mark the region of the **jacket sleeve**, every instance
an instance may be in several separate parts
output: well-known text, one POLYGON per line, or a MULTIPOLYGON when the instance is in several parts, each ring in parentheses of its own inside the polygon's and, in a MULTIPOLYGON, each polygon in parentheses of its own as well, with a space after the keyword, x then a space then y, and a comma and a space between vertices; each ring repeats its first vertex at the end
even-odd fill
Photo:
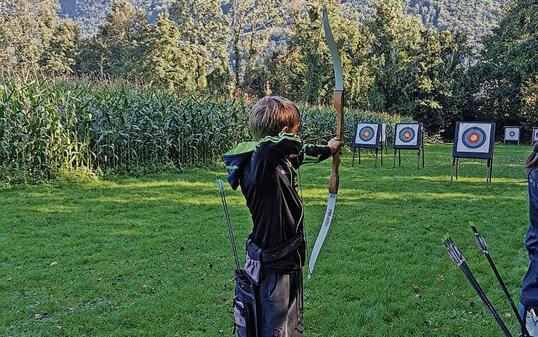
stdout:
POLYGON ((295 158, 300 155, 302 147, 302 142, 296 135, 282 133, 277 137, 266 137, 260 141, 253 155, 253 165, 255 182, 258 186, 274 182, 276 178, 276 167, 289 158, 295 158))
POLYGON ((332 156, 331 149, 327 146, 322 146, 310 144, 304 144, 295 164, 297 167, 303 164, 318 163, 332 156))

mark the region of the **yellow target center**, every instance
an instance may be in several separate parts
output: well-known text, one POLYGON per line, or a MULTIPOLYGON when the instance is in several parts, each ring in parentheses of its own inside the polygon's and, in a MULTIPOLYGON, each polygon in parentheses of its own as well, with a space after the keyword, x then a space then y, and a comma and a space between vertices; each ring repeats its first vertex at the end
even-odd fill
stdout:
POLYGON ((410 137, 410 133, 409 132, 405 132, 404 135, 405 138, 409 138, 410 137))
POLYGON ((365 137, 368 137, 369 136, 369 132, 367 131, 365 131, 364 134, 365 137))
POLYGON ((478 136, 476 134, 472 134, 474 135, 471 135, 470 139, 472 142, 476 142, 478 140, 478 136))

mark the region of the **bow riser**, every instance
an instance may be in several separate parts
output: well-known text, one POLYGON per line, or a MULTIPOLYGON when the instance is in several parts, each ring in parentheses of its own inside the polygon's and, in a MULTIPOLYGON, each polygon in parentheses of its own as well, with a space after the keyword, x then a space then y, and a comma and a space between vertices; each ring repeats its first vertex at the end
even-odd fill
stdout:
MULTIPOLYGON (((344 102, 344 90, 334 90, 334 107, 337 113, 336 116, 336 136, 339 140, 343 140, 343 131, 344 122, 343 118, 344 102)), ((337 194, 339 186, 339 168, 341 160, 340 159, 340 151, 339 151, 333 155, 332 164, 332 169, 331 174, 329 178, 329 192, 333 194, 337 194)))

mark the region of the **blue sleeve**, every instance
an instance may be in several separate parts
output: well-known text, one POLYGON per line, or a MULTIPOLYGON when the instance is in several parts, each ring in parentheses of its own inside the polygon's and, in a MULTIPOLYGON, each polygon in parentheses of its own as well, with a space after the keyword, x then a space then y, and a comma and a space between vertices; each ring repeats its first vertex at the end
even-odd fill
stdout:
POLYGON ((538 227, 538 167, 530 172, 528 177, 529 197, 529 208, 530 224, 533 226, 538 227))
POLYGON ((525 238, 525 245, 528 252, 529 259, 530 261, 528 269, 522 281, 521 290, 521 302, 524 306, 531 307, 538 307, 538 228, 530 225, 525 238))

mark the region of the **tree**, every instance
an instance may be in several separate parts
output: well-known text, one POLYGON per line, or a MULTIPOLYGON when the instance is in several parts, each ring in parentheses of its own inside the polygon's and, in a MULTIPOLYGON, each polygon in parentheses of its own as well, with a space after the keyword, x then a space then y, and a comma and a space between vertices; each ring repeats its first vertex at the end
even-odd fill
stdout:
POLYGON ((41 68, 48 74, 57 75, 69 75, 73 73, 78 52, 79 42, 79 29, 73 21, 69 20, 64 20, 58 24, 52 37, 49 46, 45 49, 40 61, 41 68))
POLYGON ((0 1, 0 34, 0 58, 3 62, 0 65, 0 71, 15 74, 26 74, 31 72, 36 73, 40 71, 39 61, 44 51, 49 45, 58 23, 57 12, 59 6, 57 0, 19 0, 3 1, 0 1))
POLYGON ((445 128, 450 127, 451 115, 457 113, 459 101, 453 97, 457 89, 457 84, 464 71, 462 61, 467 55, 466 40, 448 31, 441 32, 431 29, 426 29, 421 32, 421 39, 414 60, 409 67, 409 71, 411 79, 406 88, 409 99, 409 109, 412 113, 413 118, 423 123, 428 131, 437 132, 445 128))
POLYGON ((232 0, 230 14, 230 53, 232 56, 230 62, 230 67, 232 70, 234 83, 236 90, 246 91, 252 94, 264 91, 266 77, 260 72, 264 67, 265 58, 271 53, 272 39, 277 38, 283 32, 283 24, 288 16, 284 2, 281 0, 232 0))
POLYGON ((180 44, 190 53, 184 56, 192 60, 194 74, 197 90, 222 91, 222 87, 226 86, 228 79, 228 64, 226 44, 228 40, 227 31, 227 20, 221 8, 221 1, 217 0, 177 0, 170 6, 170 16, 176 23, 179 29, 180 35, 180 44))
MULTIPOLYGON (((480 112, 481 116, 497 121, 500 131, 504 125, 510 124, 521 125, 529 128, 538 124, 538 56, 536 52, 538 48, 538 4, 532 0, 514 0, 498 26, 494 29, 492 34, 483 39, 484 47, 478 57, 478 61, 469 71, 469 81, 475 85, 469 85, 469 89, 473 94, 467 97, 466 106, 480 112)), ((469 114, 468 110, 463 112, 469 114)))
POLYGON ((150 28, 144 11, 132 5, 131 0, 114 0, 112 4, 111 11, 102 26, 100 26, 96 35, 82 42, 78 68, 81 73, 85 73, 96 74, 105 77, 121 77, 129 79, 139 79, 139 71, 142 67, 142 63, 148 44, 148 32, 150 28))
POLYGON ((399 1, 395 0, 381 0, 376 3, 376 13, 367 24, 367 29, 372 38, 372 43, 368 57, 369 67, 373 73, 375 79, 372 85, 371 95, 376 96, 378 104, 375 110, 379 110, 408 115, 412 114, 409 97, 406 96, 407 86, 410 80, 408 68, 413 61, 420 44, 421 38, 420 32, 423 27, 417 19, 405 15, 399 1))
POLYGON ((173 90, 178 89, 189 92, 193 92, 196 88, 195 75, 188 59, 184 56, 188 54, 186 50, 180 46, 180 32, 174 21, 171 20, 168 13, 162 13, 158 15, 156 27, 152 31, 148 50, 145 56, 144 64, 145 78, 153 83, 173 90))

